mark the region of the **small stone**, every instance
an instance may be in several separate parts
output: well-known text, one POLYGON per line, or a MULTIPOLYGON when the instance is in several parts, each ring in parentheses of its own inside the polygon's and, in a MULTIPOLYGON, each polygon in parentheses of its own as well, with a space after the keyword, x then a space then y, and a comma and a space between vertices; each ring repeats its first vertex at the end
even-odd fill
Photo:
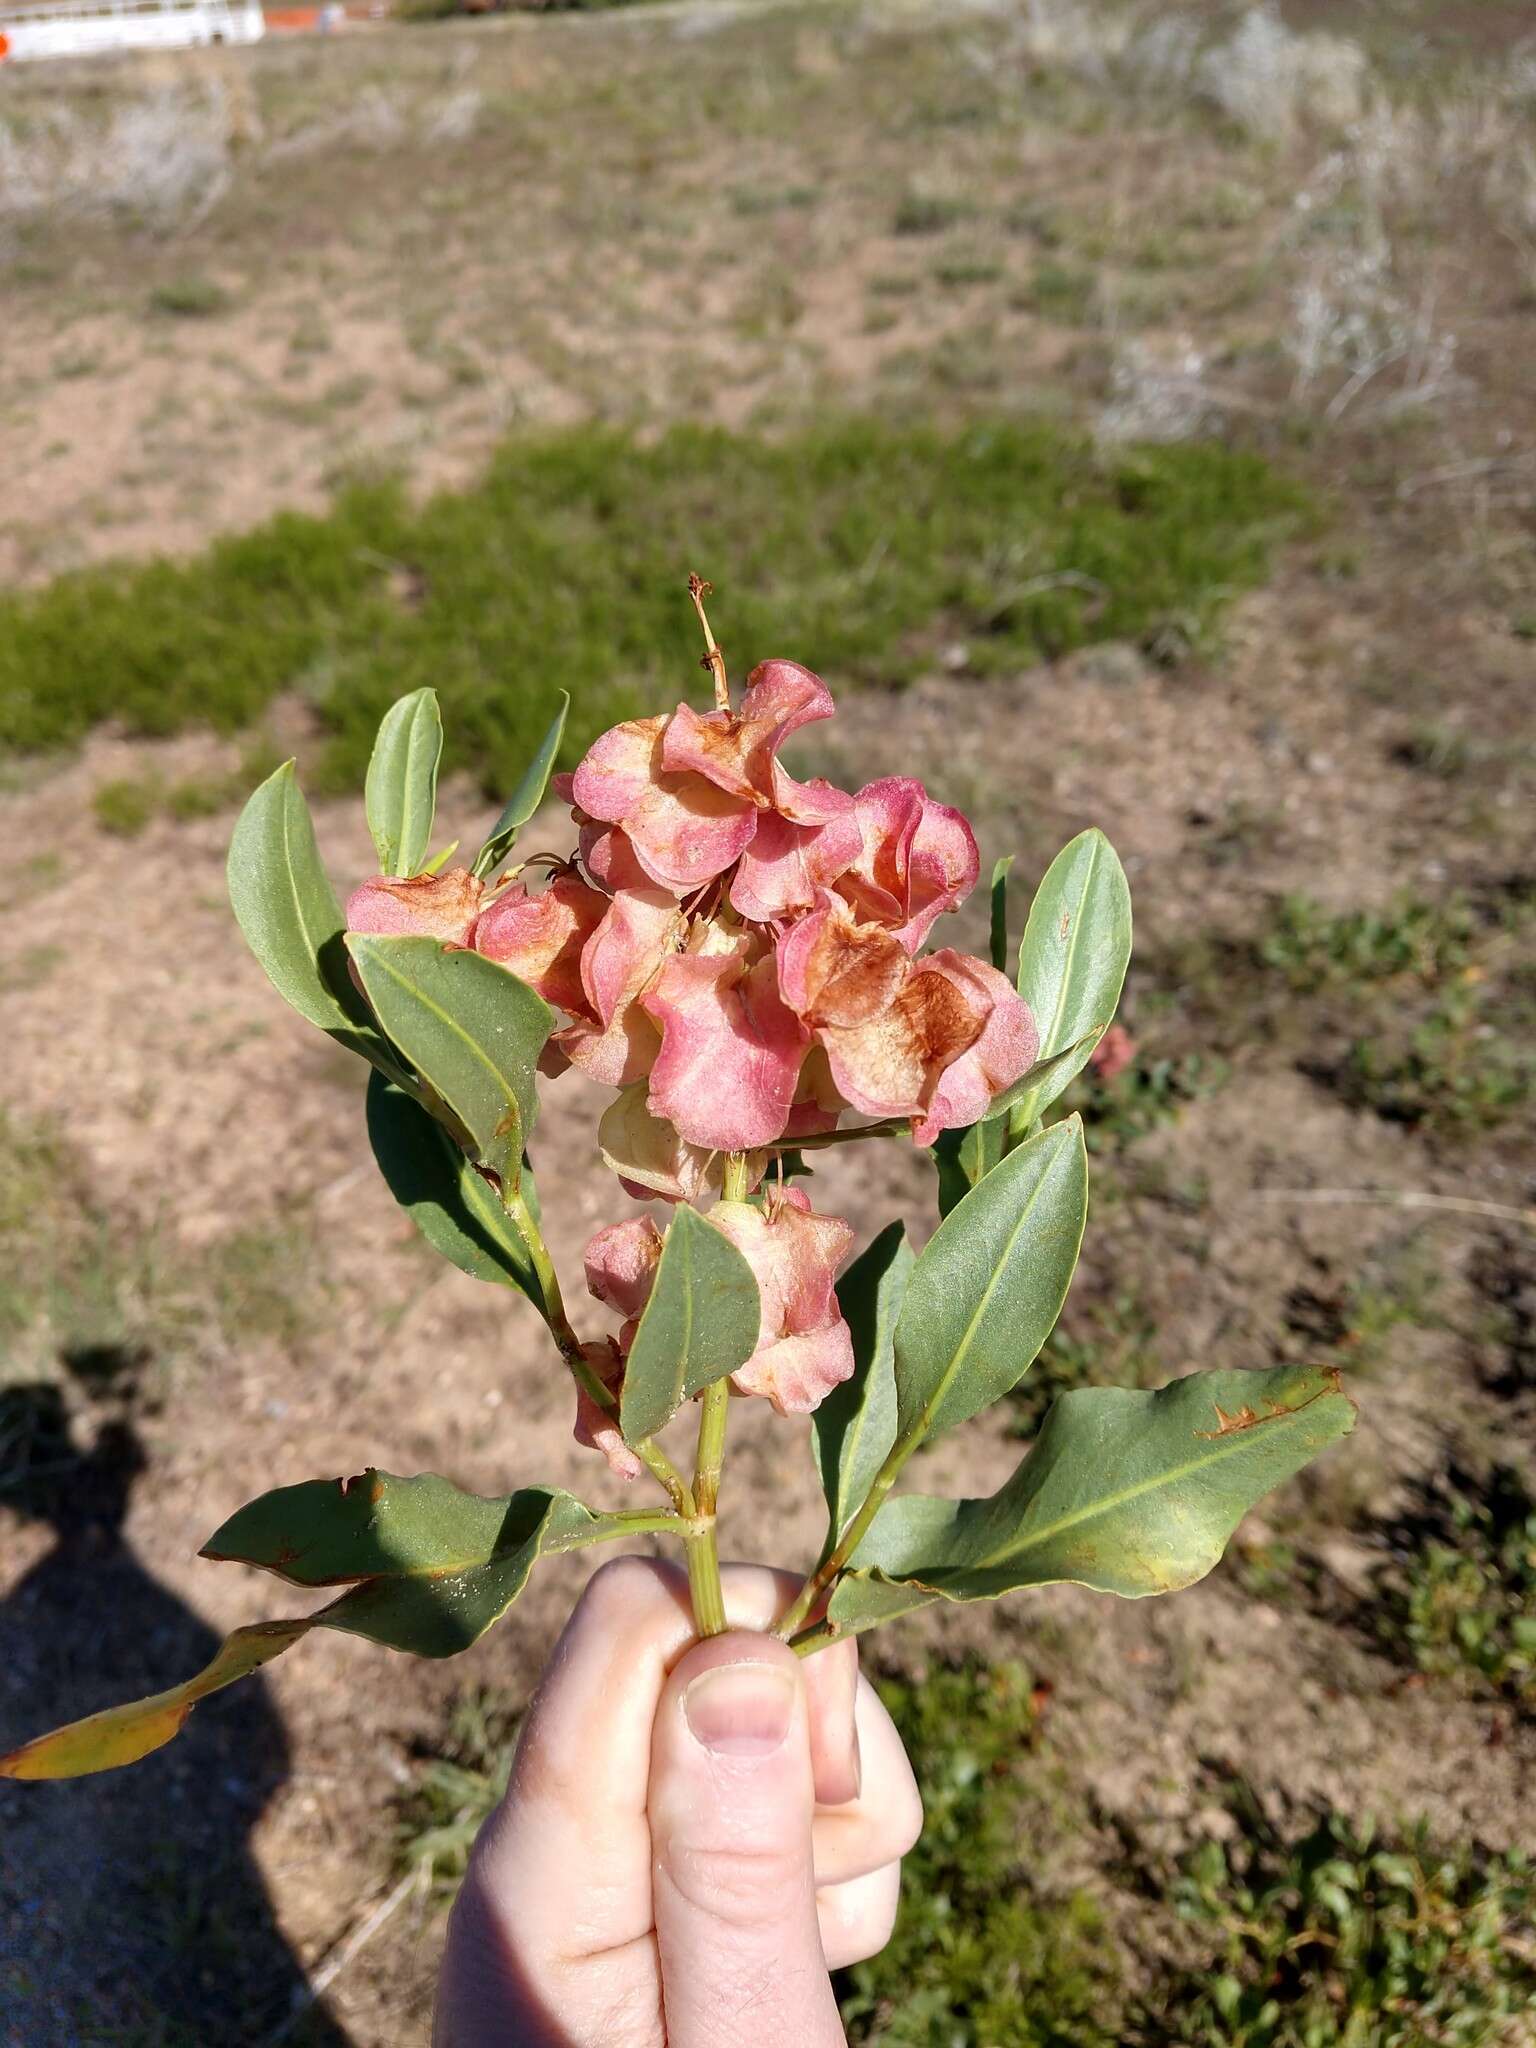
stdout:
POLYGON ((1078 659, 1079 672, 1087 680, 1111 687, 1129 687, 1143 681, 1149 672, 1149 664, 1140 650, 1128 641, 1109 641, 1085 651, 1078 659))

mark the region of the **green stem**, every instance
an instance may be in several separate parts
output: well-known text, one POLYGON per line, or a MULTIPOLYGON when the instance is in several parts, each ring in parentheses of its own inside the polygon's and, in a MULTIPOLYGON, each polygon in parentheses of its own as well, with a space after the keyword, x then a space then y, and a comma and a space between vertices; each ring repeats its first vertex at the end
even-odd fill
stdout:
MULTIPOLYGON (((583 1355, 579 1339, 566 1312, 559 1280, 546 1242, 520 1187, 503 1184, 502 1204, 526 1245, 540 1290, 539 1307, 566 1364, 583 1390, 606 1412, 617 1413, 618 1401, 583 1355)), ((667 1493, 677 1515, 692 1521, 695 1507, 686 1481, 664 1452, 647 1439, 633 1448, 667 1493)))
MULTIPOLYGON (((719 1571, 716 1519, 730 1401, 728 1377, 723 1377, 703 1389, 692 1492, 696 1532, 683 1538, 696 1626, 701 1637, 723 1633, 727 1627, 719 1571)), ((734 1152, 727 1157, 722 1182, 722 1199, 741 1202, 747 1194, 747 1163, 744 1153, 734 1152)))
POLYGON ((727 1628, 720 1577, 714 1518, 710 1516, 696 1524, 696 1533, 684 1538, 685 1557, 696 1629, 701 1638, 725 1633, 727 1628))
POLYGON ((1005 1157, 1028 1137, 1036 1116, 1036 1106, 1039 1090, 1034 1089, 1014 1103, 1008 1114, 1003 1150, 1005 1157))
POLYGON ((651 1533, 673 1533, 686 1537, 689 1528, 685 1518, 668 1510, 647 1510, 623 1511, 602 1516, 597 1527, 581 1533, 564 1544, 551 1547, 560 1550, 578 1549, 609 1541, 651 1533))
POLYGON ((920 1428, 897 1442, 881 1467, 860 1510, 823 1561, 805 1580, 798 1595, 775 1626, 774 1634, 787 1641, 802 1627, 863 1539, 907 1459, 916 1448, 922 1433, 920 1428))
POLYGON ((728 1379, 720 1379, 705 1389, 701 1398, 701 1410, 693 1488, 695 1511, 699 1516, 714 1517, 717 1507, 730 1400, 728 1379))
POLYGON ((912 1126, 910 1118, 890 1118, 877 1123, 805 1136, 786 1142, 781 1150, 817 1150, 867 1139, 909 1136, 912 1126))
MULTIPOLYGON (((574 1370, 581 1359, 580 1342, 568 1318, 558 1277, 545 1241, 520 1186, 504 1181, 502 1188, 502 1204, 525 1243, 540 1289, 540 1309, 563 1355, 574 1370)), ((604 1405, 612 1405, 612 1396, 604 1391, 604 1405)))

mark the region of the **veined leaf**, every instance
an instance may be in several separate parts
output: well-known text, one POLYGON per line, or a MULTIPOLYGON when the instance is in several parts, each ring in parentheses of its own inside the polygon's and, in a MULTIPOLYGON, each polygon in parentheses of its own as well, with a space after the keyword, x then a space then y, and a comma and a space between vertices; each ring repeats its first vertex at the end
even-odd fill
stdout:
POLYGON ((404 878, 416 875, 427 858, 432 835, 443 733, 436 691, 423 687, 396 701, 379 726, 366 778, 365 793, 366 813, 382 874, 404 878))
MULTIPOLYGON (((430 1244, 464 1272, 477 1279, 517 1287, 539 1306, 542 1296, 526 1247, 495 1192, 441 1123, 402 1090, 377 1074, 371 1076, 367 1096, 367 1127, 375 1159, 391 1192, 430 1244)), ((532 1194, 531 1176, 524 1170, 522 1185, 525 1197, 532 1194)))
POLYGON ((522 1589, 538 1557, 628 1533, 633 1521, 595 1515, 567 1492, 531 1487, 496 1500, 473 1496, 430 1474, 401 1478, 370 1470, 352 1480, 313 1482, 276 1490, 240 1510, 211 1539, 203 1554, 255 1564, 305 1586, 354 1582, 342 1596, 313 1615, 243 1627, 228 1638, 207 1668, 179 1687, 65 1726, 0 1759, 0 1776, 37 1779, 73 1777, 134 1762, 174 1737, 197 1701, 254 1671, 315 1628, 339 1629, 412 1654, 444 1658, 466 1648, 498 1620, 522 1589))
POLYGON ((1200 1579, 1216 1564, 1239 1521, 1259 1500, 1353 1427, 1356 1412, 1332 1368, 1285 1366, 1266 1370, 1196 1372, 1154 1393, 1115 1388, 1074 1389, 1055 1400, 1036 1441, 1009 1480, 990 1498, 951 1501, 911 1495, 886 1502, 829 1603, 832 1621, 856 1631, 932 1598, 967 1602, 1064 1580, 1131 1599, 1180 1589, 1200 1579))
POLYGON ((447 948, 427 937, 378 937, 350 934, 347 943, 376 1014, 387 1035, 459 1119, 473 1142, 476 1158, 507 1181, 517 1182, 523 1148, 537 1116, 536 1062, 555 1022, 551 1008, 532 990, 505 969, 469 950, 447 948))
POLYGON ((543 799, 559 750, 570 705, 569 694, 562 692, 560 708, 473 864, 472 871, 476 877, 486 878, 506 859, 522 826, 534 815, 543 799))
POLYGON ((832 1390, 813 1413, 813 1449, 829 1511, 829 1551, 864 1501, 896 1437, 895 1326, 915 1261, 900 1221, 882 1231, 837 1282, 836 1296, 852 1335, 855 1369, 851 1378, 832 1390))
POLYGON ((748 1262, 724 1234, 693 1209, 682 1205, 673 1212, 651 1294, 626 1359, 620 1407, 620 1428, 627 1443, 636 1444, 656 1434, 686 1399, 743 1365, 757 1347, 761 1313, 757 1284, 748 1262))
POLYGON ((1053 1067, 1022 1115, 1029 1122, 1061 1094, 1084 1065, 1118 1006, 1131 951, 1132 925, 1129 886, 1118 858, 1103 832, 1090 828, 1068 843, 1051 863, 1033 901, 1019 953, 1018 989, 1033 1013, 1039 1032, 1039 1057, 1043 1063, 1072 1049, 1072 1057, 1053 1067))
POLYGON ((248 944, 277 990, 297 1012, 342 1043, 390 1071, 394 1064, 347 972, 342 911, 320 860, 309 810, 296 781, 291 759, 266 779, 248 799, 233 834, 226 870, 232 907, 248 944))
POLYGON ((1022 1377, 1056 1322, 1075 1267, 1086 1217, 1087 1165, 1080 1118, 1074 1116, 1036 1135, 992 1169, 940 1225, 915 1264, 895 1331, 899 1437, 916 1441, 967 1419, 1008 1391, 1022 1377))

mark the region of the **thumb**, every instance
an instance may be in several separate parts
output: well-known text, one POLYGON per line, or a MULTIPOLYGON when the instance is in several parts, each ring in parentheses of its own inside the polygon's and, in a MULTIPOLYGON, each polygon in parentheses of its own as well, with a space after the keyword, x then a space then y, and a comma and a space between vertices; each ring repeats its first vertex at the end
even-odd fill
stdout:
POLYGON ((799 1661, 786 1645, 763 1635, 736 1631, 698 1643, 683 1656, 669 1677, 655 1719, 648 1807, 652 1841, 653 1907, 662 1979, 668 2048, 712 2048, 741 2039, 749 2021, 753 2048, 843 2048, 845 2038, 833 1999, 818 1928, 812 1853, 813 1780, 806 1699, 799 1661))

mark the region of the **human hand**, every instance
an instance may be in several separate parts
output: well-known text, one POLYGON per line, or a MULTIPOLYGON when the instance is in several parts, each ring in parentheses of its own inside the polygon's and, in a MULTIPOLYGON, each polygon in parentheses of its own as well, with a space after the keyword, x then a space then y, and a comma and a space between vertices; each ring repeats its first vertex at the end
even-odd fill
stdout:
POLYGON ((696 1643, 684 1573, 664 1563, 630 1558, 607 1564, 591 1581, 558 1642, 522 1730, 506 1798, 481 1830, 449 1927, 435 2022, 435 2048, 736 2048, 841 2048, 844 2038, 827 1972, 878 1952, 896 1916, 900 1858, 915 1842, 923 1819, 916 1784, 892 1722, 858 1666, 852 1640, 802 1661, 766 1630, 798 1582, 762 1567, 727 1566, 721 1575, 731 1633, 696 1643))

